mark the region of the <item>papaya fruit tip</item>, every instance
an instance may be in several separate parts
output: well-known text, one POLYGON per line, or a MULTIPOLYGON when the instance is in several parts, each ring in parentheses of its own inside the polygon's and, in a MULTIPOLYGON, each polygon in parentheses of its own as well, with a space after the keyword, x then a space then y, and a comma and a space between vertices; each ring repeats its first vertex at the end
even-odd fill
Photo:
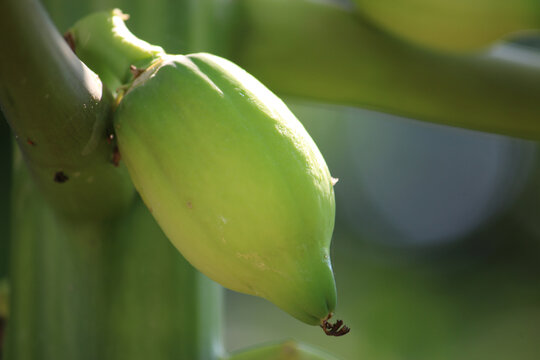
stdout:
POLYGON ((329 321, 333 314, 334 313, 329 313, 326 317, 321 320, 320 327, 322 328, 326 335, 331 336, 335 336, 337 337, 345 335, 350 332, 350 328, 344 324, 342 320, 338 320, 333 324, 329 321))

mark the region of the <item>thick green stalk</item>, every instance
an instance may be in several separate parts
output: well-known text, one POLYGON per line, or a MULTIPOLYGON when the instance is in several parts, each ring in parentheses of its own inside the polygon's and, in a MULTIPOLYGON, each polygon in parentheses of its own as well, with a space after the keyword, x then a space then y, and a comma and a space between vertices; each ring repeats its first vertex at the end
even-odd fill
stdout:
POLYGON ((213 359, 220 353, 219 332, 220 289, 193 269, 170 244, 140 200, 116 220, 99 223, 70 222, 49 206, 30 178, 26 168, 19 157, 16 162, 13 215, 12 278, 12 303, 8 331, 7 359, 75 359, 79 360, 110 359, 213 359))
POLYGON ((0 103, 33 176, 45 195, 55 207, 74 218, 97 219, 113 216, 129 203, 133 195, 133 188, 124 168, 115 168, 111 162, 113 154, 113 144, 107 144, 107 139, 112 98, 97 76, 80 61, 76 57, 51 23, 41 7, 35 0, 5 0, 0 3, 2 18, 0 22, 0 103))
POLYGON ((240 23, 242 42, 235 53, 237 62, 275 91, 283 95, 308 98, 320 101, 359 106, 441 124, 538 140, 540 139, 540 108, 537 103, 540 92, 540 69, 482 56, 459 56, 443 55, 412 46, 388 35, 358 18, 355 13, 326 3, 303 0, 247 0, 242 2, 243 14, 240 23))

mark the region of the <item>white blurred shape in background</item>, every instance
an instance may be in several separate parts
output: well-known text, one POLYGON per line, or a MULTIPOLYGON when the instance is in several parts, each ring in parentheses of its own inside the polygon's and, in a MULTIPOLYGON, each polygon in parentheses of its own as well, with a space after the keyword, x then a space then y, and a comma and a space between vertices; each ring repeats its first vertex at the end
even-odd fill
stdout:
POLYGON ((533 142, 454 128, 434 125, 366 111, 352 110, 348 115, 356 121, 349 121, 348 139, 351 165, 355 168, 353 173, 356 191, 352 189, 352 184, 347 181, 347 190, 356 196, 355 203, 348 202, 349 218, 359 232, 370 239, 399 244, 427 245, 448 242, 462 237, 479 227, 510 204, 523 187, 531 170, 537 150, 533 142))

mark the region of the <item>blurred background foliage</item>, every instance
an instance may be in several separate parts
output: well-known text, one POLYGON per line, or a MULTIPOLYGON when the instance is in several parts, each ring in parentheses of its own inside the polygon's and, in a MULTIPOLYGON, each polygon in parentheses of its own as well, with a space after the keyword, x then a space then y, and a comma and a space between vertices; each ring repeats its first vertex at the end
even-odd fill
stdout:
MULTIPOLYGON (((226 296, 226 347, 231 351, 264 342, 293 338, 314 345, 344 359, 366 359, 389 360, 504 359, 535 360, 540 358, 540 287, 537 282, 540 275, 540 160, 538 144, 530 141, 429 124, 365 110, 314 103, 288 98, 287 102, 318 144, 334 176, 340 179, 336 187, 337 219, 332 251, 339 298, 337 313, 353 330, 343 338, 326 338, 318 328, 305 326, 262 299, 230 292, 226 296)), ((200 25, 206 20, 193 16, 208 2, 163 0, 159 1, 98 0, 86 1, 46 0, 45 5, 62 33, 76 20, 93 11, 118 7, 132 16, 129 25, 135 34, 172 52, 192 52, 189 38, 226 25, 228 14, 223 14, 223 24, 200 25)), ((10 142, 6 122, 0 121, 0 227, 3 239, 8 239, 10 142)), ((507 56, 516 61, 540 64, 539 41, 531 36, 516 46, 498 46, 490 56, 507 56)), ((6 273, 6 240, 0 243, 0 276, 6 273)))

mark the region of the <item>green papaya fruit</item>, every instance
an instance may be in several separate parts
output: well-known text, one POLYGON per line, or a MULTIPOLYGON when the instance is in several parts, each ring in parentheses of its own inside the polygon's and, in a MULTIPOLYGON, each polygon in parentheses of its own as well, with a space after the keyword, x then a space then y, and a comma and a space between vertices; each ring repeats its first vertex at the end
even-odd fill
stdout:
POLYGON ((349 330, 339 321, 333 325, 328 322, 336 305, 336 291, 329 251, 335 216, 334 181, 320 152, 304 128, 281 100, 252 76, 231 62, 211 54, 167 55, 159 49, 134 37, 123 24, 125 16, 118 10, 88 16, 74 25, 69 34, 79 57, 113 85, 125 78, 127 64, 138 64, 138 70, 132 66, 133 80, 124 85, 124 92, 118 96, 114 119, 116 138, 121 155, 142 198, 167 236, 189 262, 206 275, 229 289, 266 298, 301 321, 321 326, 328 335, 342 335, 349 330))
POLYGON ((334 224, 335 205, 332 178, 321 154, 301 124, 278 98, 248 73, 227 60, 208 54, 183 55, 162 57, 135 79, 117 107, 114 122, 120 151, 137 189, 169 239, 196 268, 224 286, 233 290, 266 298, 297 318, 309 324, 317 324, 335 309, 336 293, 329 254, 329 246, 334 224))

